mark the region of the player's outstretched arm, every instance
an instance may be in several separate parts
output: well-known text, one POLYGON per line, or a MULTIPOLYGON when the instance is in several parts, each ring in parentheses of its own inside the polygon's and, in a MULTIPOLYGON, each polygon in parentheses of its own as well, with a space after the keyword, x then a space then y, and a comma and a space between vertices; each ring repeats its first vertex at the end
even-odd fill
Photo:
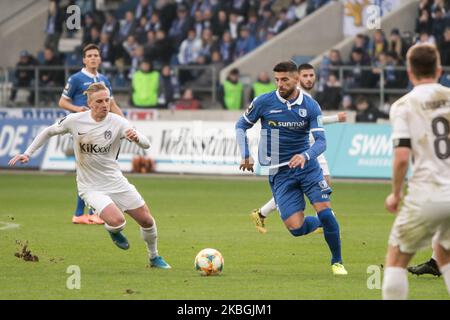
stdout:
POLYGON ((29 162, 29 156, 25 154, 19 154, 10 159, 10 161, 8 163, 9 166, 12 167, 19 161, 20 161, 20 163, 24 164, 28 162, 29 162))
POLYGON ((341 122, 346 122, 347 120, 347 116, 346 112, 340 112, 336 114, 331 116, 323 116, 323 124, 329 124, 341 122))
POLYGON ((89 108, 85 106, 76 106, 71 103, 69 99, 62 97, 61 97, 57 105, 63 109, 68 110, 68 111, 77 113, 78 112, 83 112, 89 110, 89 108))
POLYGON ((133 128, 129 128, 125 130, 124 135, 127 140, 134 142, 140 146, 141 148, 146 149, 150 148, 150 143, 147 137, 146 137, 133 128))
POLYGON ((13 157, 9 162, 9 166, 14 166, 19 160, 23 164, 28 162, 31 155, 35 152, 51 138, 52 136, 68 132, 68 129, 61 125, 61 122, 65 120, 63 118, 60 122, 44 129, 44 130, 37 135, 31 144, 26 150, 23 154, 19 154, 13 157))

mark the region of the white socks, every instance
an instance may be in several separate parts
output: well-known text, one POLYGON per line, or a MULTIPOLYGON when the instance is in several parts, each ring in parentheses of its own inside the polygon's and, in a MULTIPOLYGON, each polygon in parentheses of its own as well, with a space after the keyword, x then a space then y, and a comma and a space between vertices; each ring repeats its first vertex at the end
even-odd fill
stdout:
POLYGON ((262 216, 267 217, 269 213, 275 210, 276 210, 276 204, 274 198, 271 198, 266 204, 261 207, 260 211, 262 216))
POLYGON ((443 276, 449 295, 450 293, 450 263, 449 263, 440 268, 440 271, 443 276))
MULTIPOLYGON (((382 296, 383 300, 406 300, 408 295, 408 285, 407 270, 403 268, 397 267, 387 267, 384 272, 384 276, 382 290, 382 296)), ((450 272, 450 266, 449 268, 449 274, 450 272)))
POLYGON ((110 232, 113 233, 117 233, 121 231, 125 228, 126 223, 126 219, 123 224, 116 227, 115 227, 108 225, 105 221, 104 225, 105 229, 110 232))
POLYGON ((141 233, 141 235, 147 247, 147 251, 150 258, 151 259, 157 256, 158 256, 157 243, 157 231, 156 222, 154 221, 153 227, 147 228, 140 227, 141 233))

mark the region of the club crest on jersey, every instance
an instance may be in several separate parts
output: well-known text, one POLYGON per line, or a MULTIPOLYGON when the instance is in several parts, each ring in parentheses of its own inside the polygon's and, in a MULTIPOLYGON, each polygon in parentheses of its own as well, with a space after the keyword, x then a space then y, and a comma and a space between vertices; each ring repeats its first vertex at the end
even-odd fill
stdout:
POLYGON ((307 115, 307 110, 305 109, 299 109, 299 115, 302 117, 306 117, 307 115))
POLYGON ((112 132, 109 130, 108 130, 104 132, 104 136, 106 140, 111 139, 112 135, 112 132))
POLYGON ((323 180, 319 182, 319 185, 322 190, 327 189, 329 188, 327 183, 326 180, 323 180))

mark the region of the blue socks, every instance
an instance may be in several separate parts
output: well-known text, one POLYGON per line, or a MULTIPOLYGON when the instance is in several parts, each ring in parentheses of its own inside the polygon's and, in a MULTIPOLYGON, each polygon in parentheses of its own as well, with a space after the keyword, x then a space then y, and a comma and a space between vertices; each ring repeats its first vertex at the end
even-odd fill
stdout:
POLYGON ((318 217, 323 226, 324 234, 325 239, 328 245, 332 255, 331 264, 338 263, 342 263, 341 250, 340 234, 339 225, 331 209, 332 208, 327 208, 318 213, 318 217))
POLYGON ((82 216, 84 213, 85 203, 78 194, 77 197, 77 205, 75 213, 75 216, 82 216))
POLYGON ((307 216, 304 218, 304 222, 301 227, 297 229, 289 230, 293 236, 297 236, 296 237, 305 235, 310 233, 314 231, 319 227, 321 227, 321 223, 317 217, 313 216, 307 216))

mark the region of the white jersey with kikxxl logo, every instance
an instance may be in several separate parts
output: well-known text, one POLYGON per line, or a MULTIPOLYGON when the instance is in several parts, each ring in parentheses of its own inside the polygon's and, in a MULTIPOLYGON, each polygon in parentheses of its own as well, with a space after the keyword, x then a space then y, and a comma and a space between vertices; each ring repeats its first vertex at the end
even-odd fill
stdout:
MULTIPOLYGON (((100 191, 119 192, 128 190, 129 184, 127 180, 122 174, 117 159, 119 152, 121 140, 125 135, 125 130, 132 128, 131 124, 125 119, 113 113, 109 113, 104 120, 98 122, 93 119, 91 115, 91 111, 87 111, 69 115, 48 128, 46 130, 44 135, 40 134, 24 153, 30 155, 38 148, 51 136, 59 134, 71 133, 73 137, 75 157, 76 157, 77 179, 78 189, 80 193, 88 191, 100 191)), ((138 134, 140 147, 148 147, 148 140, 140 134, 138 134)))
POLYGON ((394 142, 399 141, 399 139, 410 139, 411 143, 413 168, 412 176, 409 180, 409 184, 420 183, 428 183, 440 186, 450 186, 450 89, 434 82, 433 84, 424 84, 416 86, 412 91, 401 98, 393 104, 390 113, 390 118, 392 125, 392 138, 394 142))

